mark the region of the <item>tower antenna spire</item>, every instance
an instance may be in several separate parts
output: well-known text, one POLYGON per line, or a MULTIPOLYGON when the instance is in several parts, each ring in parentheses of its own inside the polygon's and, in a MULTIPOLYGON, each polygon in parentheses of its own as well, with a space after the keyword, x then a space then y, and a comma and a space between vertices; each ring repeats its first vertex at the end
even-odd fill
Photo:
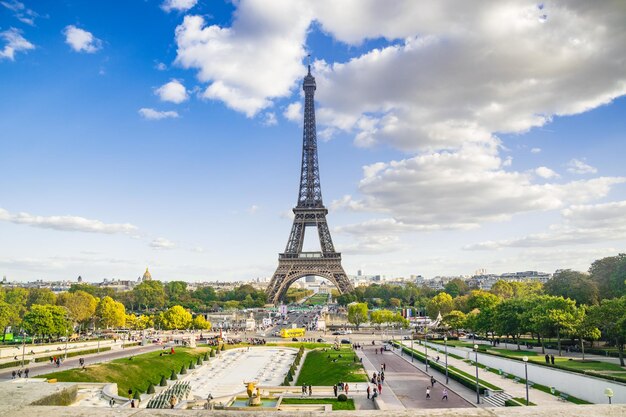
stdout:
POLYGON ((307 56, 307 60, 308 72, 309 76, 311 73, 311 55, 310 52, 307 56))

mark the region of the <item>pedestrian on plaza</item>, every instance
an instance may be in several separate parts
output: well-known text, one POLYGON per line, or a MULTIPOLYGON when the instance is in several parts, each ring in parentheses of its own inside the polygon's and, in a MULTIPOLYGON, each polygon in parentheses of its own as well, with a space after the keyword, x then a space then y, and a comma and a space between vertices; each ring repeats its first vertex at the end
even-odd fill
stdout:
POLYGON ((306 386, 304 383, 301 388, 301 394, 304 396, 306 393, 306 386))
POLYGON ((17 372, 18 379, 19 378, 23 377, 22 376, 22 369, 19 369, 17 372))
POLYGON ((135 408, 135 400, 133 399, 131 399, 131 408, 135 408))
POLYGON ((53 357, 51 356, 49 357, 50 363, 51 365, 53 362, 53 357))
POLYGON ((367 399, 370 399, 371 389, 369 383, 366 390, 367 395, 367 399))
POLYGON ((378 391, 381 395, 382 393, 382 384, 380 383, 378 383, 378 391))
POLYGON ((333 384, 333 388, 334 396, 337 397, 338 392, 338 388, 336 383, 334 386, 333 384))
POLYGON ((427 387, 426 390, 426 399, 431 399, 430 394, 430 387, 427 387))
POLYGON ((384 349, 382 346, 380 349, 381 356, 383 353, 384 349))
POLYGON ((372 401, 374 401, 377 396, 378 396, 377 389, 378 388, 374 387, 372 396, 371 397, 372 401))
POLYGON ((545 356, 545 362, 548 364, 550 364, 550 357, 547 353, 545 356))
POLYGON ((431 384, 431 385, 434 389, 434 385, 436 381, 434 377, 435 376, 431 376, 430 380, 431 384))
POLYGON ((12 379, 15 379, 16 377, 16 372, 14 369, 12 372, 12 379))
POLYGON ((381 371, 381 374, 384 370, 384 365, 381 363, 380 367, 381 371))
POLYGON ((375 348, 375 354, 378 354, 378 350, 379 349, 375 348))
POLYGON ((555 361, 554 355, 550 355, 550 360, 552 365, 554 365, 555 361))
POLYGON ((110 398, 109 403, 110 407, 112 408, 115 404, 115 400, 112 398, 110 398))
POLYGON ((381 379, 381 383, 384 383, 385 378, 384 374, 381 374, 380 381, 381 379))
POLYGON ((310 384, 308 387, 308 393, 310 397, 312 394, 312 387, 310 384))
POLYGON ((177 400, 176 396, 173 395, 170 399, 170 408, 172 409, 176 406, 177 402, 177 400))
POLYGON ((345 383, 344 386, 344 390, 346 395, 348 395, 349 391, 349 387, 348 383, 345 383))
POLYGON ((29 374, 29 369, 27 368, 24 370, 25 378, 28 378, 29 374))
POLYGON ((442 394, 442 402, 443 400, 448 401, 448 392, 446 388, 444 388, 442 394))
POLYGON ((386 363, 383 363, 383 372, 386 371, 386 363))

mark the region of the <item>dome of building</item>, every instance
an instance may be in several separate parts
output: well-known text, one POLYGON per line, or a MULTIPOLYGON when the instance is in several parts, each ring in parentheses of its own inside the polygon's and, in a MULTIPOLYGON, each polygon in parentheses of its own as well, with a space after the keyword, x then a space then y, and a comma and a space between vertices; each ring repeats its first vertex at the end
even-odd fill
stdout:
POLYGON ((152 280, 151 274, 150 273, 147 267, 146 270, 144 274, 143 275, 142 281, 148 281, 152 280))

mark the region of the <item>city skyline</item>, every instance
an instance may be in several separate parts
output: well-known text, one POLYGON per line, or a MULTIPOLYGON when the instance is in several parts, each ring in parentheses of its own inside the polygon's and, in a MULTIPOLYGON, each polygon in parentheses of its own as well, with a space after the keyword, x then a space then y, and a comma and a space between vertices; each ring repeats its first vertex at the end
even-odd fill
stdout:
POLYGON ((435 4, 398 1, 389 6, 371 2, 240 1, 231 3, 184 0, 125 3, 123 7, 84 1, 56 3, 9 0, 0 2, 0 74, 5 98, 0 106, 0 275, 17 281, 73 279, 80 275, 89 282, 106 278, 132 279, 147 267, 159 280, 242 280, 270 277, 285 246, 297 197, 302 141, 302 83, 309 53, 317 82, 316 103, 322 190, 335 246, 349 275, 357 271, 392 276, 462 276, 482 268, 494 273, 529 270, 587 269, 593 260, 623 252, 626 241, 626 175, 621 159, 626 150, 626 60, 625 9, 606 4, 507 1, 498 3, 449 1, 435 4))

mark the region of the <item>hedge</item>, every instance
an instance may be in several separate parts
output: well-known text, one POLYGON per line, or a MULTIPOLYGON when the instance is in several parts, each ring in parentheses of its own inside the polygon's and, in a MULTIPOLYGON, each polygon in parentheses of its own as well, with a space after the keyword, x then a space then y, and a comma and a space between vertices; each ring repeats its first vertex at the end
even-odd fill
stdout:
MULTIPOLYGON (((81 351, 67 352, 67 357, 81 356, 84 355, 101 352, 112 350, 111 349, 110 345, 109 347, 102 347, 98 350, 99 349, 93 349, 85 350, 81 351)), ((35 358, 35 362, 45 362, 49 361, 49 357, 37 357, 39 358, 35 358)), ((55 355, 49 355, 52 356, 56 356, 58 357, 65 356, 65 352, 61 354, 55 355)))
MULTIPOLYGON (((20 366, 22 362, 20 361, 11 361, 13 362, 9 362, 0 364, 0 369, 3 368, 7 368, 11 367, 20 366)), ((25 363, 28 363, 29 361, 29 360, 25 358, 25 363)))
POLYGON ((124 348, 129 347, 138 346, 142 343, 140 342, 132 342, 124 344, 121 346, 124 348))

